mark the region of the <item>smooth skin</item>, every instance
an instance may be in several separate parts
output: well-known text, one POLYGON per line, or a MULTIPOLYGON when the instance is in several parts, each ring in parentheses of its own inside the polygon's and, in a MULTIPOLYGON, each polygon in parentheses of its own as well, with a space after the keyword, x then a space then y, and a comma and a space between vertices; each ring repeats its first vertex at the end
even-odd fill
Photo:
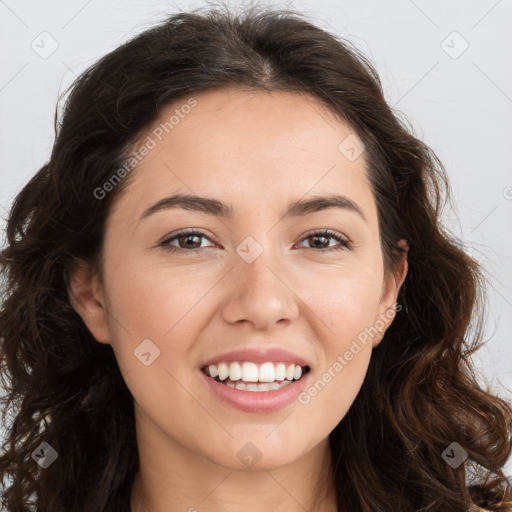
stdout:
MULTIPOLYGON (((314 98, 301 93, 246 90, 231 88, 194 94, 197 105, 161 139, 133 171, 133 181, 116 202, 107 222, 104 244, 104 282, 85 267, 77 267, 71 279, 70 294, 73 305, 99 343, 111 344, 127 385, 134 398, 140 466, 131 495, 132 512, 200 511, 291 512, 336 511, 328 437, 352 404, 364 380, 372 352, 393 320, 397 296, 408 269, 405 257, 392 274, 384 272, 376 206, 366 174, 364 154, 352 161, 337 147, 353 131, 314 98), (200 378, 199 367, 209 358, 238 348, 282 347, 309 360, 315 383, 344 354, 362 331, 377 324, 381 330, 306 405, 297 401, 274 413, 245 413, 215 399, 200 378), (176 192, 214 198, 233 207, 232 219, 180 208, 164 209, 139 221, 142 212, 161 199, 176 192), (281 218, 290 202, 333 193, 343 194, 360 207, 367 220, 348 208, 329 208, 298 217, 281 218), (161 354, 146 367, 133 353, 146 338, 157 346, 161 354), (252 263, 247 263, 235 249, 250 236, 264 249, 252 263), (166 237, 192 227, 205 234, 192 239, 175 238, 167 244, 184 252, 169 252, 160 244, 166 237), (250 441, 261 453, 260 461, 248 468, 236 454, 250 441), (312 236, 308 232, 329 229, 352 241, 349 250, 329 235, 312 236), (315 490, 326 498, 314 501, 315 490)), ((163 108, 160 119, 142 135, 141 141, 186 102, 186 98, 163 108)))

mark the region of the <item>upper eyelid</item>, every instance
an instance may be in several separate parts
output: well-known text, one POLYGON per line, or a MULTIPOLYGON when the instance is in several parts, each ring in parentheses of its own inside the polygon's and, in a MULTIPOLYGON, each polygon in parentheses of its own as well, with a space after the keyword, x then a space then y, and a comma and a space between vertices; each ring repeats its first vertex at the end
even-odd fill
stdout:
POLYGON ((199 229, 189 228, 190 229, 185 229, 181 231, 180 230, 175 233, 168 234, 162 238, 160 243, 166 242, 176 238, 180 236, 193 235, 200 235, 209 240, 215 242, 215 238, 211 236, 199 229))

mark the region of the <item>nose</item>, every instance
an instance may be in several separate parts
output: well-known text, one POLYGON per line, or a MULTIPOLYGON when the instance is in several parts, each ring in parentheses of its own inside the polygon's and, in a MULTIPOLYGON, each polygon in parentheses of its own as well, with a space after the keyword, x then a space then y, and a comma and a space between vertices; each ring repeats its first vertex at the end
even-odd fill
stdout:
POLYGON ((229 294, 223 307, 223 318, 230 323, 249 323, 257 330, 269 330, 276 324, 289 324, 299 317, 298 297, 293 289, 289 273, 285 272, 268 257, 265 251, 254 261, 250 264, 242 260, 236 263, 237 267, 230 277, 231 283, 229 294))

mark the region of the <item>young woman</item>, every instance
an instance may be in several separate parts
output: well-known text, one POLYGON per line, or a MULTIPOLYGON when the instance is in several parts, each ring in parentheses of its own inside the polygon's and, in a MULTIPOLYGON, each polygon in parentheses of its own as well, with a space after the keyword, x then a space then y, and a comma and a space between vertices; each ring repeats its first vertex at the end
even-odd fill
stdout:
POLYGON ((283 511, 512 511, 512 491, 501 469, 511 453, 511 406, 479 386, 469 360, 481 339, 484 284, 480 267, 438 223, 444 193, 449 191, 445 171, 433 152, 402 125, 385 102, 376 70, 350 44, 319 28, 295 12, 249 8, 242 16, 216 9, 177 14, 106 55, 77 79, 67 100, 50 158, 16 197, 7 223, 7 244, 0 256, 3 284, 0 331, 6 438, 0 460, 5 510, 54 512, 283 511))

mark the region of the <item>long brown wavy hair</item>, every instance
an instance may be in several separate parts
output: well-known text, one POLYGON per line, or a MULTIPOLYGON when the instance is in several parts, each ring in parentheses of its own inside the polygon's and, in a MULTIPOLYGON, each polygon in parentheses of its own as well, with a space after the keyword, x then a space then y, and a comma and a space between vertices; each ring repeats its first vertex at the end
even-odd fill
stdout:
POLYGON ((130 492, 139 463, 132 396, 123 379, 110 345, 98 344, 70 303, 69 276, 73 263, 81 259, 99 270, 105 223, 112 206, 129 182, 130 174, 100 200, 97 192, 132 155, 133 148, 166 104, 202 91, 234 86, 272 91, 302 91, 322 102, 353 128, 365 145, 367 169, 377 206, 384 263, 389 271, 402 255, 397 240, 407 239, 409 272, 397 298, 401 309, 380 344, 374 349, 365 381, 351 408, 329 436, 337 498, 341 511, 454 512, 484 509, 503 512, 512 510, 512 489, 502 470, 511 453, 511 404, 479 385, 469 358, 482 344, 486 296, 484 270, 477 261, 465 253, 459 241, 439 224, 442 208, 451 196, 445 170, 433 151, 413 134, 412 129, 386 102, 375 67, 349 42, 318 27, 299 12, 250 6, 239 13, 211 6, 173 15, 113 50, 89 68, 73 83, 60 117, 55 113, 55 142, 49 159, 17 195, 7 217, 6 245, 0 254, 2 289, 0 316, 0 373, 5 394, 1 399, 5 434, 0 461, 3 506, 7 512, 128 512, 130 492), (448 464, 442 454, 455 441, 469 456, 458 468, 448 464), (35 461, 44 441, 58 453, 57 459, 44 469, 35 461))

